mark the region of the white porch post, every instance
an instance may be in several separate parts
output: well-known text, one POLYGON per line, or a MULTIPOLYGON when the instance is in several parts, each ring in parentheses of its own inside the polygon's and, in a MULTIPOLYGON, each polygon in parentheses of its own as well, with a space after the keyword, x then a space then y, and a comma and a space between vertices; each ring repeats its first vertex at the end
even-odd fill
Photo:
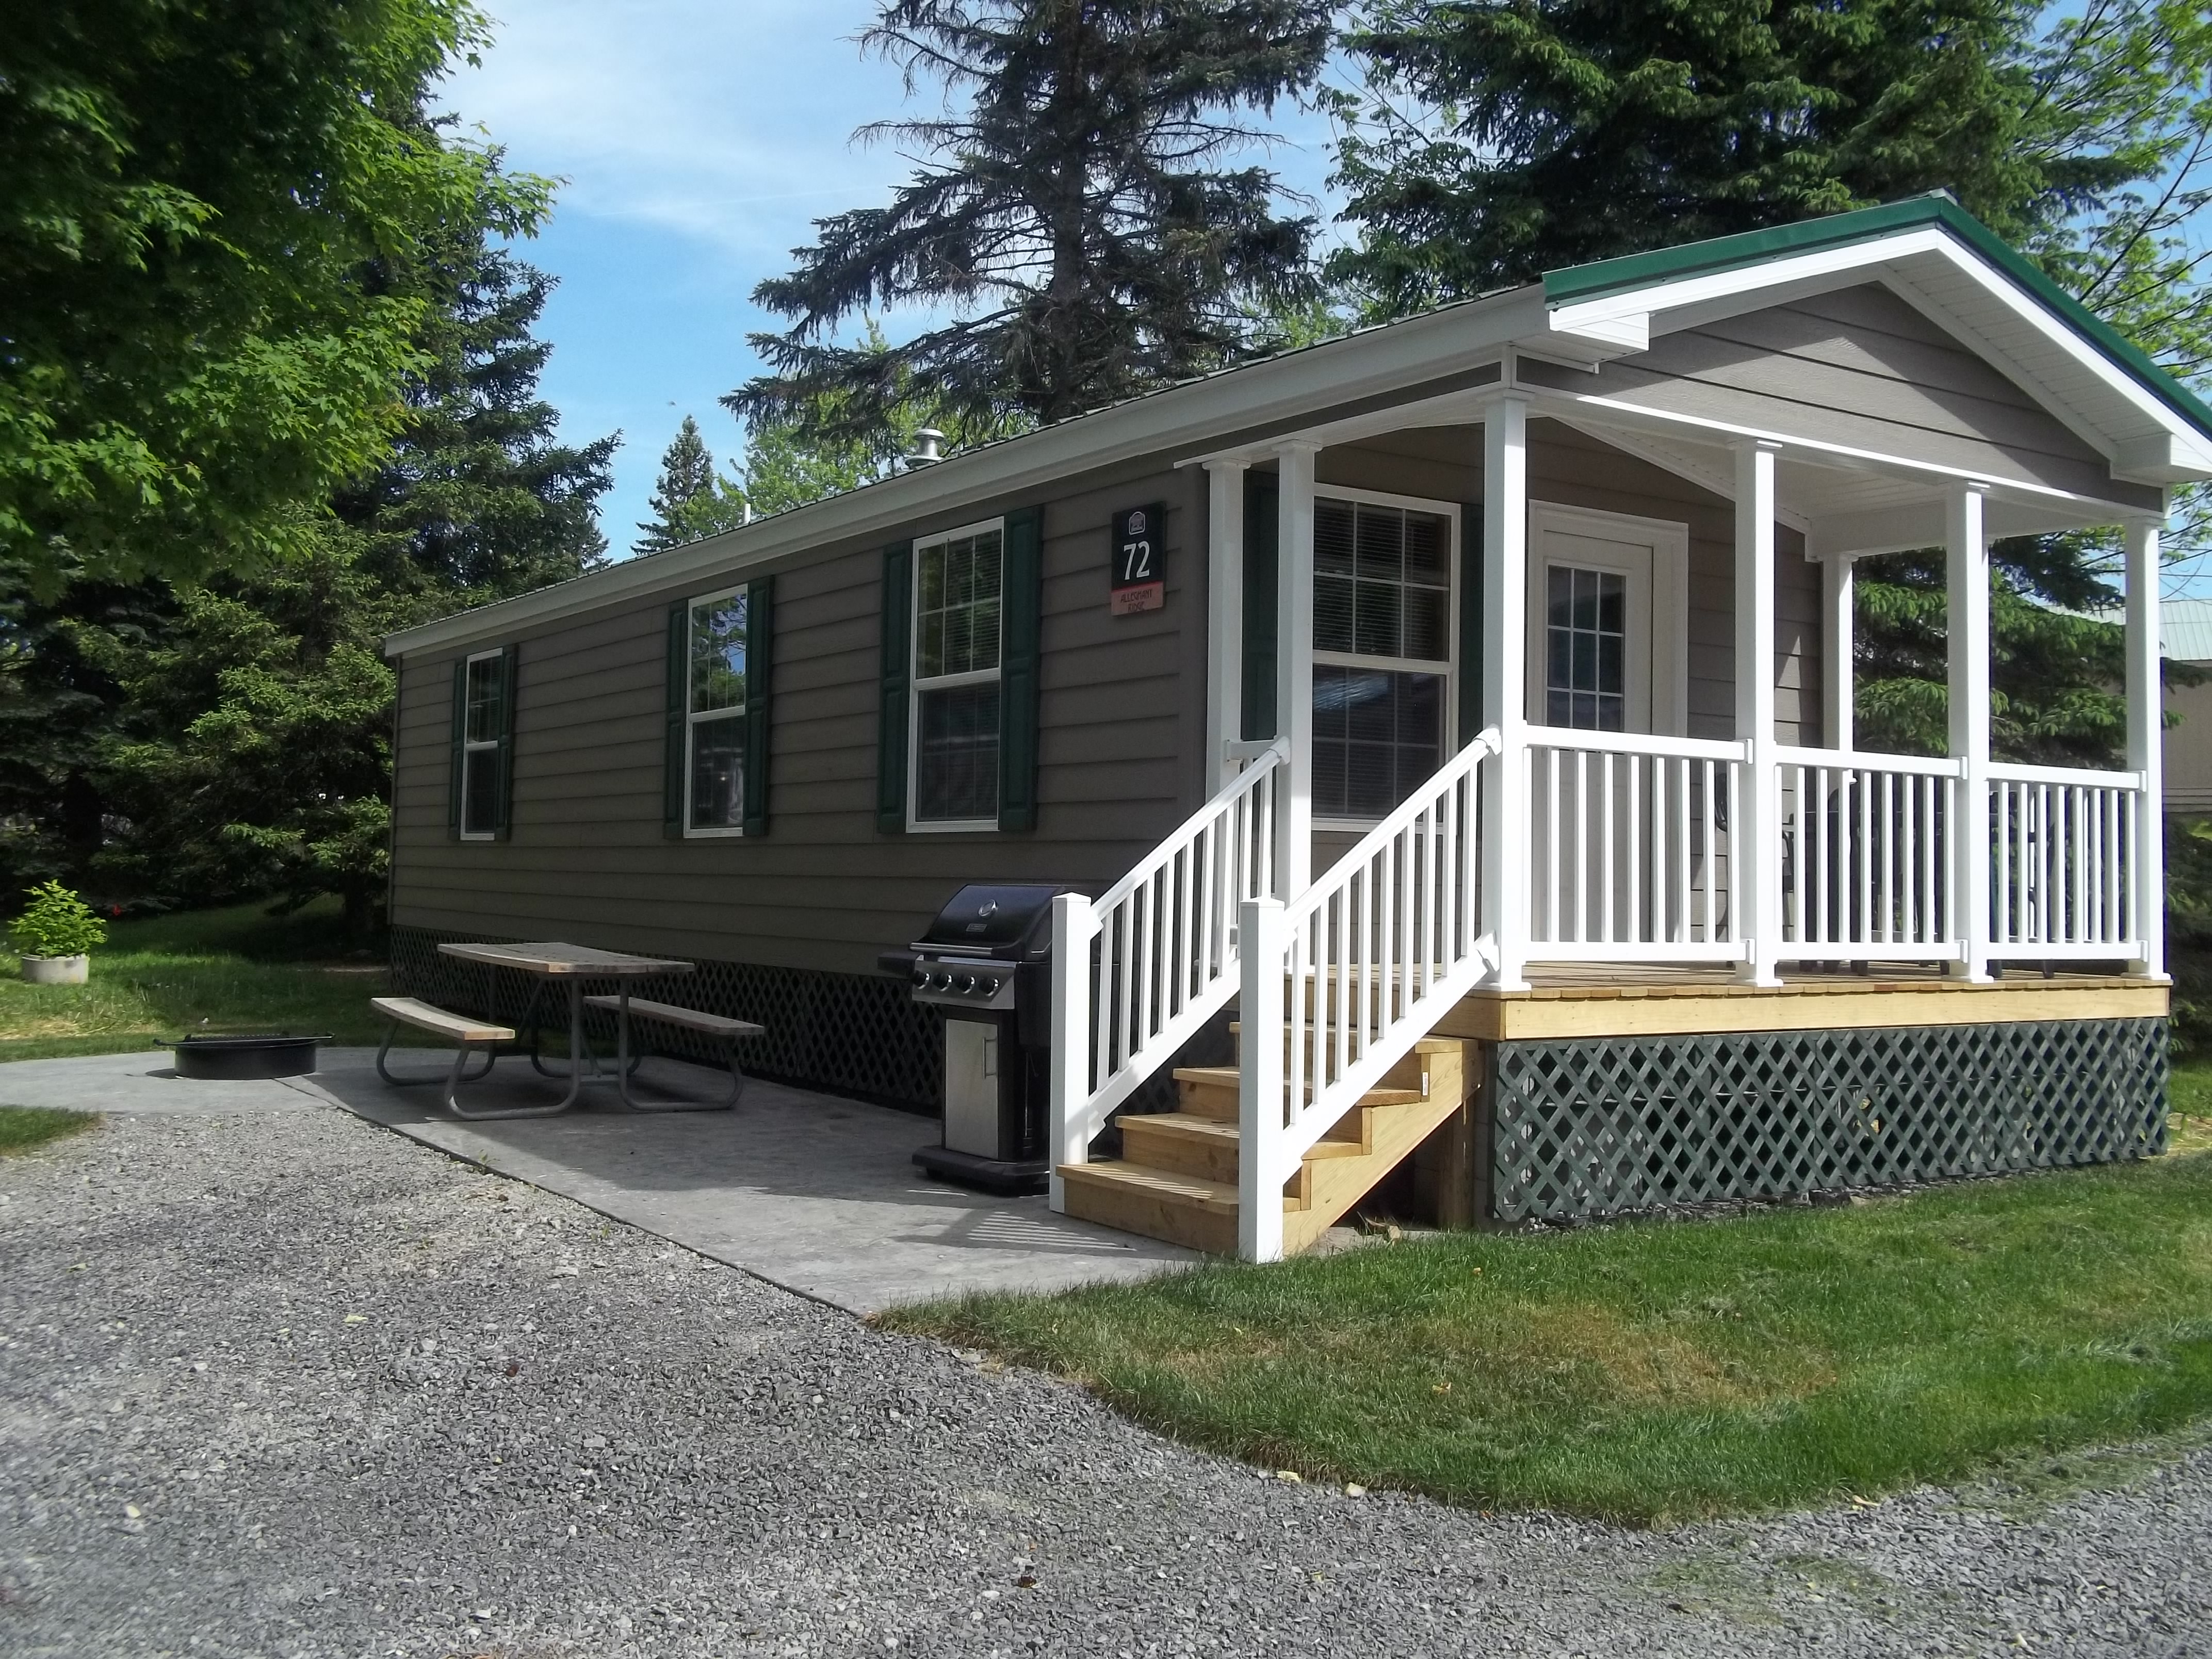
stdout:
POLYGON ((1226 785, 1235 770, 1228 757, 1228 745, 1242 737, 1243 518, 1245 463, 1240 460, 1209 460, 1204 464, 1208 481, 1208 687, 1204 793, 1209 796, 1226 785))
POLYGON ((2142 776, 2143 789, 2138 803, 2131 860, 2136 904, 2135 927, 2142 945, 2142 957, 2130 963, 2128 972, 2142 977, 2164 975, 2165 897, 2163 858, 2162 717, 2160 525, 2142 520, 2126 526, 2126 623, 2127 766, 2142 776))
POLYGON ((1959 935, 1963 955, 1952 971, 1970 981, 1987 981, 1990 929, 1989 790, 1990 705, 1990 609, 1984 486, 1966 483, 1952 489, 1947 510, 1947 623, 1949 752, 1962 766, 1950 836, 1951 924, 1959 935))
POLYGON ((1823 639, 1825 734, 1828 748, 1847 751, 1854 746, 1855 565, 1849 558, 1833 557, 1822 562, 1823 639))
POLYGON ((1279 898, 1245 900, 1240 907, 1240 1015, 1243 1023, 1240 1063, 1238 1166, 1238 1255, 1246 1261, 1271 1261, 1281 1259, 1283 1249, 1283 1188, 1288 1174, 1278 1167, 1277 1149, 1282 1135, 1286 1101, 1285 921, 1284 905, 1279 898))
POLYGON ((1313 756, 1312 629, 1316 445, 1292 442, 1279 448, 1277 731, 1288 739, 1288 757, 1276 807, 1278 896, 1288 901, 1303 895, 1310 881, 1313 756))
POLYGON ((1065 1212, 1064 1190, 1060 1165, 1087 1164, 1090 1136, 1083 1114, 1091 1091, 1091 943, 1099 928, 1092 902, 1080 894, 1065 893, 1053 899, 1049 1023, 1051 1042, 1049 1088, 1051 1172, 1048 1176, 1048 1205, 1054 1212, 1065 1212))
POLYGON ((1486 759, 1480 848, 1482 927, 1494 941, 1498 958, 1492 983, 1506 991, 1527 989, 1530 810, 1527 794, 1525 642, 1528 563, 1527 399, 1508 397, 1490 404, 1484 416, 1482 672, 1484 720, 1500 733, 1500 752, 1486 759))
POLYGON ((1775 729, 1775 447, 1769 443, 1745 443, 1736 447, 1735 684, 1737 738, 1746 744, 1747 763, 1729 842, 1738 937, 1750 947, 1742 975, 1752 984, 1777 985, 1782 951, 1782 834, 1775 729))

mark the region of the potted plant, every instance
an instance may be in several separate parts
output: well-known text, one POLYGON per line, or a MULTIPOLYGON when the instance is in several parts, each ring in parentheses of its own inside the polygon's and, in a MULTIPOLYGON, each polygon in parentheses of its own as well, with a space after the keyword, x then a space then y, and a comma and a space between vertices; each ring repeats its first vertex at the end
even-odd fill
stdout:
POLYGON ((21 960, 23 977, 30 982, 42 984, 82 984, 88 978, 89 950, 106 940, 105 924, 76 895, 54 880, 27 890, 30 903, 9 927, 11 940, 21 960))

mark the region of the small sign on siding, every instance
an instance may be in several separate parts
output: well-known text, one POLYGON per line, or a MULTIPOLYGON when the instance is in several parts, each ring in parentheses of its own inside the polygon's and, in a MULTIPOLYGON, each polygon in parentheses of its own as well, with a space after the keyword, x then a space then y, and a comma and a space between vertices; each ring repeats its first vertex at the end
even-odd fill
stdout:
POLYGON ((1153 503, 1118 513, 1115 517, 1112 583, 1109 602, 1109 614, 1119 617, 1163 608, 1164 600, 1164 504, 1153 503))

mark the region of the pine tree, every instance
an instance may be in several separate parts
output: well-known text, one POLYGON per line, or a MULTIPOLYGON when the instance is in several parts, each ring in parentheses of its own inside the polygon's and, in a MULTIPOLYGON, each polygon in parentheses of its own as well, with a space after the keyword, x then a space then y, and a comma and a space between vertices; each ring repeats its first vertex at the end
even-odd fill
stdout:
POLYGON ((383 887, 388 842, 392 672, 379 647, 382 634, 427 617, 569 578, 604 561, 595 512, 617 438, 572 447, 556 441, 557 413, 536 393, 549 347, 532 335, 550 280, 489 242, 490 226, 477 226, 449 253, 441 303, 417 337, 428 367, 408 387, 409 421, 377 471, 308 520, 309 551, 256 574, 160 592, 159 617, 133 631, 86 623, 70 633, 89 666, 115 687, 118 709, 91 770, 114 832, 93 860, 94 874, 112 887, 202 901, 270 892, 295 905, 324 892, 341 896, 350 930, 362 933, 383 887))
POLYGON ((908 143, 930 158, 883 208, 859 209, 823 220, 790 274, 760 284, 755 299, 792 325, 753 341, 770 370, 726 399, 751 427, 799 423, 812 435, 869 436, 900 401, 916 400, 951 423, 988 428, 1005 420, 1054 421, 1236 359, 1245 349, 1244 307, 1294 298, 1306 288, 1311 219, 1277 214, 1273 175, 1261 167, 1224 167, 1227 153, 1257 137, 1237 118, 1310 88, 1328 49, 1331 8, 1321 0, 887 0, 863 44, 902 64, 910 90, 930 79, 965 104, 944 118, 879 123, 861 136, 908 143), (836 343, 836 329, 856 314, 906 304, 952 313, 953 320, 884 351, 836 343), (834 434, 812 428, 826 406, 839 422, 834 434))
MULTIPOLYGON (((1332 261, 1333 274, 1365 287, 1382 314, 1395 315, 1538 278, 1547 269, 1761 228, 1944 186, 2004 234, 2021 237, 2040 179, 2019 143, 2034 89, 2027 66, 2003 49, 2022 40, 2034 13, 2014 0, 1703 0, 1696 6, 1641 0, 1480 0, 1443 8, 1419 0, 1370 0, 1345 44, 1369 76, 1369 99, 1337 98, 1349 128, 1340 151, 1340 181, 1363 237, 1332 261)), ((2066 183, 2095 170, 2085 162, 2065 167, 2066 183)))
POLYGON ((655 517, 637 526, 641 534, 633 546, 639 555, 662 551, 740 525, 747 520, 746 499, 743 489, 720 476, 695 418, 688 413, 664 455, 658 483, 649 502, 655 517))

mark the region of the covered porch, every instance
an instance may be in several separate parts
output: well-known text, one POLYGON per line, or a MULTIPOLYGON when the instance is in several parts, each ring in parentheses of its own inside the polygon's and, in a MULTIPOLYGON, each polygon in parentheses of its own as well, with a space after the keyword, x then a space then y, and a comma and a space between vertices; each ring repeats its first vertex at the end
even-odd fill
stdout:
MULTIPOLYGON (((1519 1056, 1546 1074, 1520 1097, 1523 1139, 1582 1121, 1554 1150, 1572 1166, 1599 1169, 1664 1115, 1684 1146, 1735 1135, 1783 1147, 1814 1119, 1842 1114, 1809 1164, 1778 1158, 1812 1183, 2066 1157, 2130 1156, 2164 1088, 2159 549, 2170 483, 2212 473, 2203 423, 2081 331, 2083 323, 1925 204, 1860 245, 1676 250, 1474 303, 1495 347, 1397 398, 1374 398, 1187 459, 1207 477, 1211 802, 1099 901, 1060 901, 1054 988, 1055 1203, 1148 1176, 1089 1169, 1093 1137, 1231 1000, 1243 1036, 1234 1068, 1176 1071, 1184 1114, 1233 1085, 1238 1109, 1229 1154, 1182 1169, 1236 1213, 1239 1253, 1270 1260, 1312 1231, 1323 1170, 1382 1164, 1458 1106, 1428 1098, 1442 1042, 1470 1045, 1456 1075, 1500 1103, 1516 1090, 1490 1073, 1519 1056), (1992 756, 1990 544, 2000 536, 2115 530, 2126 595, 2125 752, 2110 769, 2024 764, 1992 756), (1946 561, 1948 744, 1936 757, 1863 749, 1852 730, 1855 560, 1933 546, 1946 561), (1926 1165, 1859 1156, 1911 1115, 1883 1109, 1869 1039, 1811 1060, 1760 1035, 1895 1030, 1887 1065, 1942 1079, 1910 1106, 1936 1125, 1972 1118, 2004 1075, 2090 1128, 2021 1131, 2002 1154, 1934 1132, 1926 1165), (1850 1077, 1836 1102, 1802 1095, 1808 1066, 1850 1077), (1736 1101, 1733 1129, 1703 1122, 1690 1098, 1736 1101), (1985 1032, 1971 1051, 1912 1030, 1985 1032), (2065 1056, 2034 1035, 2045 1024, 2068 1035, 2065 1056)), ((1642 1168, 1697 1155, 1672 1141, 1632 1158, 1642 1168)))

